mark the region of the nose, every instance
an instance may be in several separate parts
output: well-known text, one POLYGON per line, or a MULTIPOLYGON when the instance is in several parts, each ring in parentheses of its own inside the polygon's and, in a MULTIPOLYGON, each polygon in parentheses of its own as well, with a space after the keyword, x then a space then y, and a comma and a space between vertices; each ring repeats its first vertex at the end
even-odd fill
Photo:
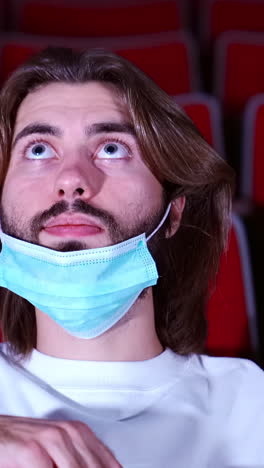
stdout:
POLYGON ((100 191, 103 180, 102 173, 91 164, 82 165, 75 162, 71 164, 68 164, 61 168, 57 174, 54 186, 54 195, 57 200, 63 200, 71 201, 77 198, 81 198, 87 200, 92 198, 100 191))

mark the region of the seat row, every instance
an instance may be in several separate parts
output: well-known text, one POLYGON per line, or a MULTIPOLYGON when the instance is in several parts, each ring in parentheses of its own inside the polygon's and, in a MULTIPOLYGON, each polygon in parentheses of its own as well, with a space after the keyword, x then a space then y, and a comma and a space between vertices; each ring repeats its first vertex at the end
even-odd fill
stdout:
MULTIPOLYGON (((199 57, 199 50, 196 43, 191 35, 185 32, 167 32, 169 33, 152 34, 134 37, 106 38, 69 39, 56 37, 32 36, 17 34, 1 34, 0 39, 0 78, 2 82, 17 66, 33 53, 49 45, 68 46, 81 49, 92 47, 109 49, 123 56, 137 65, 156 81, 159 86, 172 95, 191 92, 203 89, 198 61, 199 57)), ((214 51, 213 80, 211 92, 221 101, 225 116, 238 116, 243 110, 248 99, 255 94, 264 92, 264 34, 247 33, 243 34, 229 32, 222 35, 216 42, 214 51)))
POLYGON ((116 36, 145 34, 184 29, 191 29, 194 22, 198 16, 197 32, 204 44, 213 41, 222 33, 228 30, 255 31, 255 32, 264 31, 264 0, 199 0, 146 0, 90 0, 1 0, 3 25, 6 29, 29 34, 56 35, 78 37, 116 36))
MULTIPOLYGON (((248 101, 244 112, 242 115, 242 128, 240 144, 241 150, 239 173, 241 179, 237 181, 238 187, 238 196, 241 201, 249 202, 254 205, 264 207, 264 185, 263 181, 264 173, 263 143, 264 127, 264 93, 253 96, 248 101)), ((221 156, 228 160, 225 149, 223 130, 223 121, 220 102, 214 96, 202 93, 191 93, 183 95, 179 95, 175 97, 176 102, 180 105, 194 122, 209 144, 214 147, 221 156)))

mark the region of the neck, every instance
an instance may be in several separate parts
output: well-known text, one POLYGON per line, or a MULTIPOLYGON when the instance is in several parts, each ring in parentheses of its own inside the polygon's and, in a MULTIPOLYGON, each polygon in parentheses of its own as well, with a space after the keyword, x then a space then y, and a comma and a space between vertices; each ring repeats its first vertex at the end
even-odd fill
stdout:
POLYGON ((96 338, 90 339, 83 339, 77 338, 69 334, 47 315, 36 308, 37 334, 37 350, 41 353, 60 358, 78 360, 101 361, 141 361, 153 358, 162 352, 163 348, 158 338, 155 328, 155 323, 152 288, 149 288, 143 298, 139 299, 119 322, 109 330, 96 338))

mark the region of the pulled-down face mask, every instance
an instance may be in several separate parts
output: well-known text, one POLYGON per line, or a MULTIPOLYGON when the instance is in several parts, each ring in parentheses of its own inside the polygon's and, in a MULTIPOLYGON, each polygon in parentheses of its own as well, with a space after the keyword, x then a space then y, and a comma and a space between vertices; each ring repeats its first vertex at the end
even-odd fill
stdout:
POLYGON ((158 274, 155 262, 148 249, 147 242, 161 227, 169 214, 171 205, 170 203, 161 221, 157 227, 146 239, 145 233, 112 246, 69 252, 61 252, 20 240, 7 235, 0 230, 0 237, 2 244, 2 250, 0 254, 0 286, 6 288, 27 300, 41 311, 47 314, 70 334, 80 338, 90 339, 99 336, 118 322, 127 312, 135 302, 145 288, 155 285, 158 279, 158 274))

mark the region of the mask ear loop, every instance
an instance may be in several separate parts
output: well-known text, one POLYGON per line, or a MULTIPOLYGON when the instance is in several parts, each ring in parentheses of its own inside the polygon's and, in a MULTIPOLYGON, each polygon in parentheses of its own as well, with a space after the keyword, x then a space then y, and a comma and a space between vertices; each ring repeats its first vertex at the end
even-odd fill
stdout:
POLYGON ((160 228, 164 223, 166 219, 167 218, 170 211, 171 205, 171 201, 168 206, 164 215, 159 224, 155 229, 146 239, 146 241, 149 241, 160 228))

